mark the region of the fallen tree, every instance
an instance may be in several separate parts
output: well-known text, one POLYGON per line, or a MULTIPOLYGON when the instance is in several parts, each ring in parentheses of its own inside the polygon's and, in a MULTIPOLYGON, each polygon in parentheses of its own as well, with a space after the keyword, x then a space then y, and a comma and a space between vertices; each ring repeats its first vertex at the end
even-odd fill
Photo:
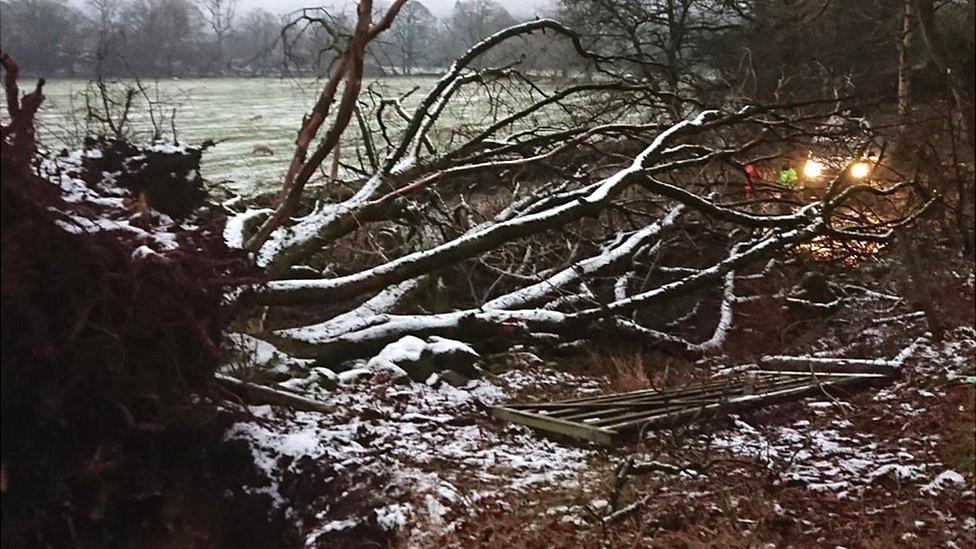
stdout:
MULTIPOLYGON (((627 339, 688 356, 720 351, 740 305, 765 297, 818 312, 829 311, 837 302, 810 302, 788 286, 759 296, 740 289, 769 274, 765 261, 789 259, 805 249, 866 244, 881 246, 940 200, 936 194, 914 195, 918 183, 898 178, 878 158, 866 183, 848 169, 871 145, 873 133, 835 122, 853 99, 818 99, 764 105, 733 98, 717 108, 707 109, 624 75, 614 58, 586 51, 575 32, 553 20, 537 20, 503 30, 477 43, 452 66, 409 116, 398 99, 380 98, 371 117, 362 101, 359 131, 367 154, 333 186, 341 189, 312 202, 301 216, 282 222, 281 212, 297 213, 290 177, 275 212, 250 210, 230 220, 226 237, 250 249, 273 280, 239 293, 241 302, 274 309, 329 310, 325 319, 297 325, 284 319, 255 334, 294 356, 334 367, 352 359, 366 359, 405 336, 445 336, 492 350, 523 342, 554 347, 573 341, 627 339), (514 63, 473 69, 478 58, 509 39, 545 31, 569 42, 583 61, 594 64, 604 79, 545 93, 514 63), (521 106, 460 132, 447 143, 431 138, 439 118, 469 85, 496 101, 513 97, 520 83, 530 91, 520 96, 521 106), (744 166, 797 161, 797 150, 815 147, 821 156, 842 159, 826 179, 803 190, 744 179, 744 166), (670 120, 676 100, 697 113, 677 122, 670 120), (391 105, 405 124, 395 131, 383 112, 391 105)), ((318 147, 333 150, 344 119, 341 115, 318 147)), ((296 159, 308 144, 311 114, 296 145, 296 159)), ((359 90, 358 73, 346 71, 346 92, 359 90)), ((318 167, 326 154, 311 160, 318 167)))

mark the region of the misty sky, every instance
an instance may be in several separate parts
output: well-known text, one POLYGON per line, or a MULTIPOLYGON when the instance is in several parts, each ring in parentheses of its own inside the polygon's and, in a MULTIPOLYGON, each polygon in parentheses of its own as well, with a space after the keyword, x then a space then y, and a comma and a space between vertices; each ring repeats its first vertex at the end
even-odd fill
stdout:
MULTIPOLYGON (((288 13, 304 7, 327 5, 352 6, 355 0, 240 0, 239 15, 254 8, 261 8, 273 13, 288 13)), ((546 7, 553 4, 553 0, 496 0, 502 5, 515 17, 530 17, 538 14, 546 7)), ((449 14, 456 0, 421 0, 432 12, 436 17, 443 17, 449 14)), ((69 4, 82 8, 86 8, 86 0, 68 0, 69 4)), ((389 1, 374 0, 374 3, 389 3, 389 1)))
MULTIPOLYGON (((242 12, 255 7, 260 7, 272 12, 284 13, 304 7, 333 3, 313 0, 240 0, 242 12)), ((542 8, 550 4, 549 0, 498 0, 509 12, 516 16, 533 16, 542 8)), ((421 0, 436 16, 441 17, 447 15, 453 7, 455 0, 421 0)), ((337 5, 352 4, 351 0, 334 0, 337 5)))

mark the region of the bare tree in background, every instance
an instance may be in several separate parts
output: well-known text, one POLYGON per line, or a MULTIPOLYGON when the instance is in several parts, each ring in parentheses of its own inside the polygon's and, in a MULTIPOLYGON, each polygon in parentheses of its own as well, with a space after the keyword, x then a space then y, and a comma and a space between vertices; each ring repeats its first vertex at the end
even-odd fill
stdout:
MULTIPOLYGON (((945 76, 951 94, 955 102, 965 130, 968 144, 971 150, 976 144, 976 91, 976 84, 972 59, 972 53, 976 48, 976 39, 971 30, 963 36, 965 50, 971 54, 968 61, 961 56, 950 53, 950 45, 946 33, 943 28, 944 21, 940 23, 936 18, 936 9, 934 0, 912 0, 921 30, 931 58, 945 76)), ((962 8, 964 17, 968 23, 967 27, 972 28, 976 10, 973 0, 968 0, 962 8)))
POLYGON ((515 24, 515 20, 507 10, 495 0, 460 0, 455 3, 451 13, 446 23, 448 35, 455 43, 458 49, 451 54, 458 56, 488 36, 500 30, 515 24))
POLYGON ((59 0, 5 0, 0 3, 0 42, 5 50, 15 55, 21 65, 39 73, 51 76, 59 74, 74 75, 76 66, 82 59, 83 48, 81 47, 83 38, 82 28, 79 24, 82 20, 71 6, 59 0))
POLYGON ((281 65, 283 56, 280 49, 281 45, 279 40, 281 29, 284 24, 282 18, 262 9, 254 9, 245 13, 239 21, 239 28, 231 36, 232 50, 243 68, 252 74, 274 73, 274 68, 281 65))
POLYGON ((214 53, 214 62, 220 70, 227 71, 229 63, 225 51, 225 43, 227 36, 233 27, 239 0, 198 0, 198 6, 205 22, 215 36, 214 53))
POLYGON ((402 73, 408 75, 421 63, 430 59, 430 52, 436 31, 437 20, 425 5, 417 1, 409 1, 403 7, 388 32, 390 42, 395 50, 396 59, 400 66, 402 73))
POLYGON ((118 0, 88 0, 88 6, 93 13, 96 27, 96 42, 94 54, 95 58, 95 69, 96 75, 104 75, 109 57, 118 54, 123 36, 121 21, 122 9, 122 2, 118 0))
POLYGON ((136 75, 173 76, 186 71, 193 65, 198 64, 200 58, 193 40, 199 25, 199 21, 195 14, 195 7, 187 0, 135 0, 127 9, 125 15, 128 37, 126 43, 129 65, 136 75))
MULTIPOLYGON (((563 0, 559 4, 559 16, 572 23, 582 34, 588 47, 603 54, 614 56, 629 62, 632 70, 639 76, 661 84, 664 90, 676 96, 697 93, 701 88, 708 72, 707 59, 703 54, 704 46, 711 37, 737 28, 743 21, 743 13, 737 3, 717 0, 563 0)), ((687 113, 680 111, 681 101, 676 101, 672 106, 672 113, 676 120, 681 118, 687 113)))

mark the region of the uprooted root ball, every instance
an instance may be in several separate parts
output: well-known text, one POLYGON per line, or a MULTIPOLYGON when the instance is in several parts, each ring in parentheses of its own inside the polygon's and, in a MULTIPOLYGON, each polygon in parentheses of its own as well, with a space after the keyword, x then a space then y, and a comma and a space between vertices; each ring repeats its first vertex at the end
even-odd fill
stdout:
POLYGON ((55 184, 23 170, 10 170, 12 149, 4 148, 2 183, 2 404, 3 546, 122 546, 160 536, 175 540, 196 527, 178 524, 189 508, 172 501, 182 491, 175 484, 214 474, 209 488, 234 480, 227 468, 230 450, 219 445, 225 421, 206 398, 219 357, 218 340, 227 320, 220 304, 225 288, 240 281, 247 268, 243 258, 223 246, 218 229, 173 230, 175 245, 163 253, 141 253, 146 234, 131 230, 84 231, 71 228, 72 218, 91 214, 63 201, 55 184))

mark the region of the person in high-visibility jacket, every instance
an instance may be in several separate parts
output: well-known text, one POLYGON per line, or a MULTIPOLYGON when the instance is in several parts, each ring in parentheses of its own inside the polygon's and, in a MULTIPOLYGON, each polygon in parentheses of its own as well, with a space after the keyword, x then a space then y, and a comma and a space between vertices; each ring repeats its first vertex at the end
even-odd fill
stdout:
POLYGON ((798 175, 796 170, 792 167, 788 165, 784 165, 778 175, 778 183, 782 186, 791 189, 795 187, 798 180, 798 175))
POLYGON ((753 164, 749 164, 744 167, 745 180, 746 179, 744 187, 744 198, 747 200, 751 199, 753 195, 753 187, 755 183, 762 181, 763 177, 761 171, 753 164))

